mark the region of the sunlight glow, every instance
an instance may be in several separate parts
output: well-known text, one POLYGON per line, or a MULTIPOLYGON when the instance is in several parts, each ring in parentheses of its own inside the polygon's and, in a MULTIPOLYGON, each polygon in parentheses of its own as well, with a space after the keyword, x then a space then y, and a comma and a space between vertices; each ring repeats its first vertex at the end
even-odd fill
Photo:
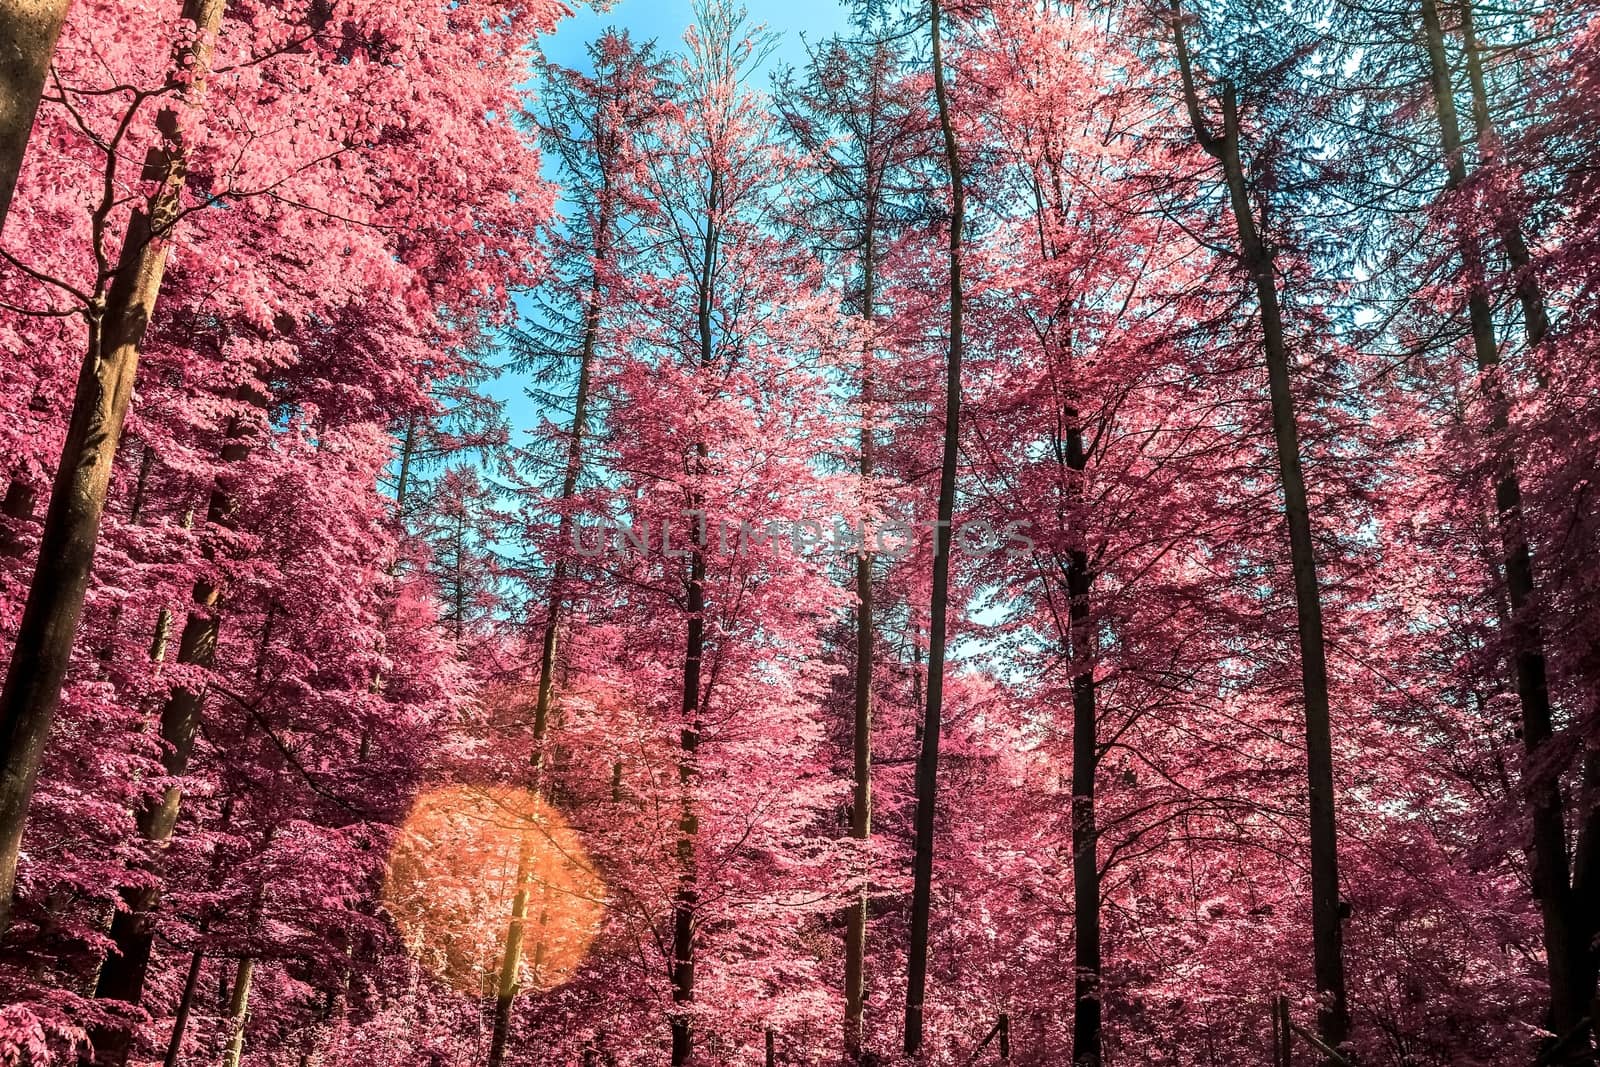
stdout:
POLYGON ((494 994, 520 889, 525 890, 518 987, 545 991, 565 983, 584 961, 604 914, 604 887, 576 834, 552 805, 529 790, 497 785, 452 785, 426 791, 417 798, 393 847, 383 896, 414 959, 451 987, 470 994, 494 994))

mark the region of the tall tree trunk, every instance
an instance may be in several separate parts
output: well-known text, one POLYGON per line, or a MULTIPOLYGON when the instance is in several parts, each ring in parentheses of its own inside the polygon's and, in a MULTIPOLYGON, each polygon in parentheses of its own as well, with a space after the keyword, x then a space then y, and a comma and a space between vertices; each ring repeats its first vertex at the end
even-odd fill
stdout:
MULTIPOLYGON (((856 627, 856 661, 854 679, 853 771, 854 781, 849 836, 862 843, 863 852, 872 832, 872 689, 874 641, 872 576, 873 560, 864 543, 857 556, 856 581, 858 600, 856 627)), ((869 907, 869 885, 864 881, 848 913, 845 940, 845 1049, 851 1061, 859 1060, 864 1042, 865 952, 869 907)), ((861 473, 864 487, 872 477, 871 427, 862 426, 861 473)), ((863 396, 870 396, 870 379, 863 379, 863 396)))
MULTIPOLYGON (((163 177, 147 206, 133 213, 109 291, 89 312, 89 342, 76 387, 71 418, 53 484, 36 565, 0 702, 0 933, 8 926, 19 851, 29 806, 67 670, 87 588, 113 463, 131 396, 141 341, 154 311, 164 275, 171 230, 178 217, 187 172, 184 145, 174 137, 150 152, 146 169, 163 177)), ((189 100, 197 100, 203 89, 225 0, 185 0, 184 16, 195 21, 200 31, 177 58, 177 69, 186 71, 189 100)))
MULTIPOLYGON (((1497 373, 1500 361, 1491 305, 1484 283, 1481 254, 1471 233, 1460 233, 1460 251, 1467 274, 1469 320, 1478 375, 1490 410, 1490 431, 1496 466, 1495 500, 1510 617, 1514 682, 1519 702, 1524 749, 1522 784, 1532 823, 1531 881, 1541 914, 1550 996, 1550 1025, 1562 1039, 1583 1028, 1566 1046, 1569 1059, 1590 1047, 1586 1019, 1594 984, 1585 962, 1592 952, 1582 933, 1581 904, 1572 893, 1564 803, 1558 773, 1545 756, 1554 731, 1543 645, 1543 623, 1537 598, 1531 553, 1525 532, 1517 458, 1504 443, 1510 425, 1509 400, 1497 373)), ((1468 176, 1441 21, 1435 0, 1422 0, 1421 10, 1442 146, 1448 170, 1446 196, 1464 185, 1468 176)))
MULTIPOLYGON (((575 496, 583 465, 583 440, 587 427, 588 398, 600 324, 602 294, 599 276, 591 277, 589 296, 585 306, 584 327, 580 352, 579 375, 560 499, 562 506, 558 527, 558 548, 566 545, 572 528, 568 507, 575 496)), ((535 760, 542 759, 541 746, 548 729, 548 718, 552 701, 560 619, 564 606, 567 560, 564 552, 558 552, 554 563, 542 638, 539 683, 534 722, 535 760)), ((604 206, 600 213, 597 232, 603 236, 610 228, 610 210, 604 206)), ((598 259, 608 253, 602 236, 595 251, 598 259)))
MULTIPOLYGON (((205 952, 197 947, 191 954, 184 985, 178 1003, 162 1067, 177 1067, 181 1059, 182 1047, 189 1017, 192 1012, 193 1004, 205 958, 205 952)), ((205 933, 207 924, 202 920, 200 932, 205 933)))
MULTIPOLYGON (((583 465, 583 440, 587 425, 587 409, 602 308, 601 282, 597 275, 592 277, 584 314, 584 327, 579 356, 579 376, 560 499, 562 504, 557 537, 558 553, 566 546, 572 526, 568 506, 575 496, 583 465)), ((542 636, 539 677, 532 737, 533 790, 537 793, 540 788, 554 690, 559 628, 564 605, 567 561, 564 554, 557 554, 552 571, 542 636)), ((487 1067, 500 1067, 517 990, 527 906, 526 868, 529 860, 524 847, 497 989, 497 1001, 487 1067)), ((610 206, 602 205, 597 230, 597 260, 607 253, 605 237, 610 228, 610 206)))
POLYGON ((1295 595, 1305 721, 1312 890, 1314 977, 1319 1000, 1317 1022, 1320 1038, 1333 1049, 1344 1043, 1350 1032, 1342 941, 1344 906, 1340 899, 1329 693, 1320 594, 1307 493, 1302 469, 1298 425, 1272 250, 1260 239, 1240 150, 1240 127, 1235 87, 1227 82, 1222 95, 1223 131, 1220 137, 1211 134, 1201 111, 1184 33, 1181 0, 1173 0, 1174 36, 1186 107, 1199 145, 1222 165, 1241 258, 1255 286, 1269 382, 1273 430, 1288 531, 1295 595))
POLYGON ((1589 997, 1587 1013, 1592 1031, 1595 1020, 1600 1019, 1600 989, 1596 986, 1600 975, 1600 742, 1591 741, 1584 756, 1580 799, 1579 831, 1574 853, 1572 893, 1578 909, 1578 944, 1588 946, 1588 950, 1580 959, 1583 988, 1589 997))
MULTIPOLYGON (((849 836, 861 842, 864 854, 872 825, 872 689, 874 669, 873 560, 863 517, 859 526, 862 535, 856 563, 856 659, 853 683, 853 791, 849 836)), ((874 385, 873 377, 875 281, 876 180, 870 143, 864 152, 867 196, 862 273, 861 315, 866 334, 860 385, 861 421, 859 440, 859 473, 864 515, 870 502, 875 458, 873 423, 874 385)), ((864 1027, 866 933, 869 916, 869 872, 864 870, 858 896, 848 913, 845 940, 845 1051, 851 1062, 859 1061, 863 1047, 864 1027)))
MULTIPOLYGON (((183 793, 180 779, 187 773, 204 701, 204 688, 179 685, 172 689, 160 716, 160 735, 164 746, 163 771, 171 781, 158 800, 141 810, 137 828, 156 854, 170 840, 179 816, 183 793)), ((116 948, 103 964, 95 990, 96 997, 138 1004, 142 997, 153 944, 160 890, 158 883, 126 890, 109 932, 116 948)), ((176 663, 205 669, 212 665, 220 626, 221 587, 202 576, 193 587, 193 605, 180 636, 176 663)), ((97 1064, 121 1067, 129 1053, 129 1035, 124 1031, 100 1030, 93 1034, 97 1064)), ((220 475, 212 486, 206 522, 214 528, 229 529, 233 523, 233 501, 220 475)), ((250 430, 240 416, 232 418, 221 453, 224 462, 240 463, 251 454, 250 430)), ((242 386, 236 397, 264 404, 267 399, 242 386)), ((214 554, 209 547, 204 551, 208 559, 214 554)))
MULTIPOLYGON (((1099 759, 1097 697, 1094 669, 1094 635, 1090 615, 1090 591, 1094 576, 1086 547, 1079 545, 1070 552, 1067 570, 1069 602, 1069 650, 1074 669, 1071 685, 1073 700, 1072 770, 1072 814, 1075 956, 1073 1067, 1100 1067, 1102 1060, 1102 959, 1100 921, 1100 879, 1096 801, 1096 777, 1099 759)), ((1088 459, 1078 412, 1067 410, 1067 466, 1079 478, 1086 469, 1088 459)), ((1071 489, 1076 496, 1079 490, 1076 480, 1071 489)))
POLYGON ((941 0, 930 0, 930 29, 934 85, 944 146, 951 207, 949 226, 949 343, 946 372, 945 417, 932 579, 927 694, 916 773, 916 807, 912 906, 903 1048, 908 1057, 917 1053, 922 1043, 932 883, 939 744, 943 697, 949 591, 949 568, 958 453, 963 341, 962 235, 965 210, 964 184, 957 137, 946 82, 941 35, 941 0))
MULTIPOLYGON (((1522 221, 1509 206, 1496 215, 1495 223, 1502 247, 1515 273, 1514 286, 1522 309, 1527 347, 1531 350, 1539 346, 1548 332, 1549 320, 1546 303, 1523 231, 1522 221)), ((1496 161, 1500 147, 1492 119, 1480 45, 1476 34, 1472 0, 1461 0, 1461 28, 1473 103, 1474 122, 1484 163, 1496 161)), ((1430 42, 1430 60, 1434 59, 1435 46, 1430 42)), ((1434 77, 1438 86, 1439 68, 1434 66, 1434 77)))
POLYGON ((699 899, 696 857, 696 843, 699 825, 694 796, 700 728, 699 714, 702 666, 704 651, 704 599, 705 559, 698 544, 692 552, 687 604, 688 616, 682 691, 679 778, 681 808, 677 849, 679 880, 674 899, 671 980, 674 1009, 671 1020, 672 1049, 671 1064, 676 1067, 689 1063, 692 1054, 695 953, 699 899))
MULTIPOLYGON (((224 1067, 238 1067, 243 1049, 248 1012, 249 999, 256 962, 254 956, 246 954, 239 959, 231 991, 225 998, 228 1042, 224 1057, 224 1067)), ((265 891, 265 883, 257 883, 254 887, 247 915, 247 934, 258 928, 265 891)), ((270 826, 263 838, 261 850, 264 854, 271 846, 276 827, 270 826)), ((270 625, 262 643, 263 659, 270 633, 270 625)))
MULTIPOLYGON (((674 899, 671 974, 673 1010, 670 1022, 672 1041, 671 1064, 680 1067, 692 1059, 695 980, 695 953, 698 925, 699 884, 696 852, 699 824, 695 794, 698 771, 697 755, 701 729, 702 673, 704 655, 706 562, 702 537, 692 540, 686 602, 686 636, 680 707, 680 753, 678 767, 681 811, 676 849, 679 873, 674 899)), ((706 216, 697 289, 697 326, 700 370, 711 368, 714 358, 713 290, 720 243, 721 177, 714 170, 708 182, 706 216)), ((710 451, 704 441, 695 443, 694 474, 703 471, 710 451)), ((696 510, 703 504, 696 485, 691 498, 696 510)))
POLYGON ((58 37, 70 5, 70 0, 0 0, 0 233, 4 227, 58 37))

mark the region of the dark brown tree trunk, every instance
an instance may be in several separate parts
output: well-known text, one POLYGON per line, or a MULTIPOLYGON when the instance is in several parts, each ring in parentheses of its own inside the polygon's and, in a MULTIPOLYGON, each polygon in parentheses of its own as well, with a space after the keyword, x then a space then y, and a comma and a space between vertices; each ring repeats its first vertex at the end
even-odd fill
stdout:
POLYGON ((4 227, 59 34, 70 6, 70 0, 0 0, 0 233, 4 227))
MULTIPOLYGON (((162 1067, 177 1067, 181 1059, 182 1047, 189 1017, 191 1013, 205 957, 204 950, 196 949, 192 952, 183 988, 177 1006, 173 1024, 162 1067)), ((204 934, 206 926, 203 922, 200 933, 204 934)))
POLYGON ((1223 131, 1220 137, 1211 134, 1201 110, 1183 27, 1181 0, 1173 0, 1174 36, 1186 106, 1199 145, 1221 164, 1237 234, 1239 255, 1255 286, 1269 380, 1273 430, 1288 529, 1295 595, 1305 721, 1312 890, 1314 978, 1320 1001, 1317 1023, 1322 1040, 1336 1050, 1350 1034, 1342 944, 1344 907, 1340 898, 1330 708, 1320 594, 1287 347, 1272 252, 1259 235, 1240 149, 1240 127, 1235 87, 1227 82, 1223 94, 1223 131))
POLYGON ((693 1039, 692 1013, 695 987, 695 948, 699 901, 696 850, 699 823, 694 796, 700 728, 699 714, 702 666, 704 653, 705 557, 698 544, 692 553, 687 602, 687 629, 681 707, 682 720, 679 776, 681 803, 677 849, 679 880, 674 899, 671 979, 674 1010, 671 1020, 672 1047, 671 1060, 673 1067, 681 1067, 691 1060, 693 1039))
MULTIPOLYGON (((1102 1060, 1102 960, 1100 921, 1100 877, 1096 807, 1096 777, 1099 759, 1097 697, 1094 669, 1094 637, 1090 614, 1090 589, 1094 577, 1086 547, 1080 546, 1071 550, 1067 570, 1069 602, 1069 653, 1073 665, 1072 815, 1075 953, 1073 1060, 1075 1067, 1100 1067, 1102 1060)), ((1067 411, 1067 466, 1080 478, 1088 463, 1078 412, 1067 411)), ((1071 489, 1076 496, 1079 491, 1076 482, 1071 489)))
MULTIPOLYGON (((872 689, 874 669, 873 556, 868 550, 869 538, 863 522, 856 564, 856 659, 854 675, 853 781, 850 836, 864 844, 870 839, 872 822, 872 689)), ((861 314, 866 331, 860 389, 861 411, 859 471, 863 510, 869 502, 874 469, 873 382, 875 270, 876 182, 872 169, 871 145, 865 151, 868 198, 865 220, 861 314)), ((847 916, 844 977, 846 1003, 844 1041, 847 1058, 853 1063, 860 1059, 864 1039, 865 954, 870 888, 864 880, 847 916)))
MULTIPOLYGON (((849 836, 865 845, 872 834, 872 786, 871 781, 873 637, 872 555, 863 546, 858 555, 856 581, 858 595, 854 689, 853 766, 854 782, 849 836)), ((864 880, 848 913, 845 940, 845 1049, 852 1062, 859 1059, 862 1050, 865 994, 865 953, 868 918, 869 887, 864 880)), ((861 468, 864 483, 871 478, 871 430, 863 427, 861 468)))
MULTIPOLYGON (((670 1022, 672 1041, 671 1064, 676 1067, 689 1063, 693 1055, 693 1009, 695 989, 695 953, 698 923, 699 888, 696 850, 699 825, 695 794, 698 771, 697 755, 701 729, 702 675, 705 640, 705 592, 706 565, 703 536, 692 540, 686 599, 686 637, 680 708, 680 753, 678 765, 681 809, 677 845, 678 883, 674 898, 671 974, 673 1010, 670 1022)), ((697 282, 697 325, 700 369, 710 368, 715 360, 713 293, 720 240, 721 184, 715 171, 709 179, 701 262, 697 282)), ((705 442, 696 442, 693 471, 696 475, 704 469, 709 452, 705 442)), ((697 486, 691 498, 696 510, 701 506, 697 486)))
POLYGON ((1600 977, 1600 743, 1590 742, 1584 757, 1580 795, 1579 831, 1574 854, 1572 895, 1577 904, 1577 942, 1589 948, 1580 958, 1580 987, 1589 997, 1587 1012, 1591 1032, 1600 1016, 1600 989, 1596 986, 1600 977))
POLYGON ((949 567, 958 456, 963 342, 962 234, 965 210, 964 182, 955 127, 946 84, 941 33, 941 0, 930 0, 930 30, 934 86, 944 144, 951 208, 949 227, 949 343, 946 372, 945 415, 930 607, 930 640, 926 702, 916 774, 916 805, 912 911, 908 955, 907 988, 903 1049, 908 1056, 916 1055, 922 1045, 932 883, 939 747, 944 681, 949 593, 949 567))
MULTIPOLYGON (((204 949, 198 946, 192 952, 184 986, 177 1007, 162 1067, 176 1067, 181 1058, 182 1044, 205 959, 204 949)), ((213 891, 220 886, 226 857, 219 847, 213 855, 208 883, 213 891)), ((231 826, 235 804, 234 797, 230 794, 223 801, 220 818, 220 831, 225 835, 231 826)), ((208 908, 200 917, 198 932, 203 940, 210 927, 211 914, 208 908)), ((263 657, 264 661, 265 641, 263 641, 263 657)))
MULTIPOLYGON (((1496 451, 1495 499, 1513 644, 1513 679, 1519 702, 1524 749, 1522 783, 1532 822, 1530 858, 1533 891, 1540 908, 1550 994, 1550 1026, 1559 1037, 1568 1039, 1563 1054, 1569 1062, 1593 1061, 1587 1016, 1595 985, 1587 962, 1592 952, 1583 933, 1582 904, 1574 896, 1570 876, 1565 808, 1557 768, 1545 757, 1554 731, 1543 645, 1543 623, 1537 598, 1531 552, 1524 525, 1518 460, 1503 443, 1510 426, 1509 401, 1497 375, 1500 359, 1478 241, 1464 230, 1459 236, 1460 250, 1467 276, 1469 320, 1478 374, 1490 411, 1490 428, 1496 451)), ((1422 0, 1421 11, 1443 151, 1448 171, 1446 195, 1465 185, 1468 175, 1441 20, 1435 0, 1422 0)), ((1542 301, 1529 320, 1530 343, 1536 343, 1535 324, 1542 321, 1542 301)))
MULTIPOLYGON (((89 579, 112 467, 132 392, 142 337, 155 309, 165 269, 170 231, 176 220, 187 175, 183 144, 173 141, 151 149, 146 170, 162 177, 152 199, 132 216, 109 292, 89 313, 89 345, 78 377, 71 418, 49 500, 38 558, 0 701, 0 935, 8 926, 20 846, 32 794, 68 667, 89 579)), ((201 31, 177 61, 187 71, 191 101, 202 92, 224 6, 223 0, 185 0, 184 17, 194 20, 201 31)))

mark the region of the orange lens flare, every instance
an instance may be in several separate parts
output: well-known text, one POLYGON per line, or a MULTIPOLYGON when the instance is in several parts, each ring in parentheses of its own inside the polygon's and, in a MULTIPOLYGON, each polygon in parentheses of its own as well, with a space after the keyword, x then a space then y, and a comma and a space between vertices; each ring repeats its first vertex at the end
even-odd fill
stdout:
POLYGON ((577 835, 554 807, 532 792, 508 786, 454 785, 426 791, 417 798, 393 847, 383 897, 415 959, 451 987, 467 994, 492 996, 500 989, 509 940, 514 946, 516 988, 547 990, 566 982, 583 962, 604 915, 604 889, 577 835))

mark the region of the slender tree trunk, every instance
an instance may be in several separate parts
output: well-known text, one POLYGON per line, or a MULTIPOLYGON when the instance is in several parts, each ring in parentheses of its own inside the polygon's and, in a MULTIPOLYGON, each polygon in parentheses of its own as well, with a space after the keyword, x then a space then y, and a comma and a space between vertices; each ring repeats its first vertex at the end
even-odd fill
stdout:
MULTIPOLYGON (((695 794, 698 771, 697 755, 701 729, 702 671, 704 655, 706 562, 702 537, 692 541, 686 603, 687 624, 680 710, 680 753, 678 769, 681 806, 677 850, 679 877, 674 899, 671 976, 673 1009, 670 1023, 672 1040, 671 1064, 676 1067, 689 1063, 693 1054, 693 1010, 695 990, 695 955, 698 921, 699 888, 696 850, 699 826, 695 794)), ((719 213, 721 209, 719 175, 714 171, 709 178, 705 228, 697 290, 697 324, 700 369, 708 369, 714 362, 713 288, 720 241, 719 213)), ((695 474, 701 473, 709 454, 705 442, 695 443, 695 474)), ((701 504, 697 486, 692 500, 698 510, 701 504)))
MULTIPOLYGON (((854 783, 849 836, 861 842, 864 853, 872 832, 872 689, 874 669, 873 564, 864 518, 860 527, 862 538, 856 561, 856 659, 854 677, 853 770, 854 783)), ((864 513, 869 502, 874 471, 873 384, 875 265, 876 187, 870 145, 866 150, 868 202, 865 214, 861 315, 866 332, 860 388, 862 410, 859 446, 859 473, 864 513)), ((865 953, 869 906, 869 886, 865 879, 847 916, 845 943, 845 1019, 844 1042, 847 1058, 853 1063, 860 1059, 864 1039, 865 953)))
POLYGON ((674 901, 671 980, 674 1011, 671 1020, 672 1047, 671 1060, 673 1067, 682 1067, 692 1056, 696 934, 699 895, 695 852, 699 825, 694 795, 700 727, 699 717, 701 678, 704 649, 704 556, 698 545, 692 553, 687 606, 688 618, 681 707, 682 719, 679 779, 681 802, 677 848, 679 879, 674 901))
MULTIPOLYGON (((1468 277, 1468 310, 1476 364, 1490 410, 1490 433, 1494 443, 1496 468, 1495 501, 1510 612, 1514 682, 1519 701, 1524 749, 1522 783, 1532 822, 1531 881, 1541 914, 1550 996, 1549 1012, 1552 1029, 1562 1039, 1583 1027, 1584 1031, 1568 1042, 1566 1056, 1571 1062, 1591 1045, 1585 1022, 1595 987, 1587 961, 1592 951, 1583 935, 1582 906, 1573 893, 1570 877, 1565 808, 1557 770, 1547 765, 1546 750, 1554 732, 1543 645, 1543 621, 1537 598, 1531 552, 1526 536, 1517 458, 1503 442, 1510 428, 1509 401, 1496 372, 1500 362, 1491 304, 1484 284, 1482 261, 1475 239, 1464 231, 1460 236, 1461 253, 1468 277)), ((1447 194, 1463 187, 1468 177, 1441 22, 1435 0, 1422 0, 1421 10, 1443 151, 1448 169, 1447 194)), ((1543 303, 1529 321, 1530 343, 1535 343, 1533 330, 1543 303)))
MULTIPOLYGON (((587 425, 587 408, 602 308, 602 286, 598 276, 592 278, 585 310, 574 414, 560 499, 562 504, 557 539, 559 553, 570 537, 571 521, 567 507, 575 496, 583 464, 583 440, 587 425)), ((532 741, 533 789, 539 792, 544 761, 544 745, 548 732, 554 691, 559 628, 564 605, 567 557, 558 553, 553 568, 542 635, 540 665, 532 741)), ((496 1010, 487 1067, 501 1067, 517 988, 527 907, 526 868, 529 859, 525 852, 519 863, 519 875, 498 986, 496 1010)), ((610 230, 610 207, 603 204, 597 231, 597 259, 606 255, 605 235, 610 230)))
POLYGON ((70 0, 0 0, 0 233, 4 227, 59 34, 70 6, 70 0))
MULTIPOLYGON (((873 634, 872 555, 863 547, 858 555, 856 582, 858 596, 854 690, 853 764, 854 782, 849 836, 862 843, 863 851, 871 835, 872 816, 871 749, 872 714, 873 634)), ((845 941, 845 1049, 852 1062, 860 1058, 864 1038, 865 966, 866 933, 869 915, 869 887, 864 881, 848 913, 845 941)), ((863 429, 862 469, 864 483, 871 475, 870 429, 863 429)))
POLYGON ((519 987, 522 947, 524 941, 529 893, 528 883, 532 858, 530 832, 525 830, 520 840, 518 862, 511 914, 496 987, 496 1002, 487 1067, 501 1067, 509 1034, 512 1009, 519 987))
MULTIPOLYGON (((181 778, 187 773, 204 701, 204 688, 179 685, 171 691, 160 718, 164 773, 171 781, 158 800, 141 811, 137 822, 141 834, 155 851, 165 846, 175 829, 182 802, 181 778)), ((138 1004, 142 998, 153 942, 160 891, 158 884, 126 890, 109 932, 116 948, 103 964, 95 992, 96 997, 138 1004)), ((202 577, 195 584, 191 611, 179 639, 177 663, 207 669, 213 662, 220 625, 221 587, 202 577)), ((130 1051, 126 1032, 103 1030, 94 1033, 97 1064, 121 1067, 130 1051)), ((207 524, 226 530, 233 525, 233 501, 220 477, 214 482, 208 506, 207 524)), ((224 462, 241 463, 250 453, 249 429, 238 416, 231 421, 221 455, 224 462)), ((241 388, 238 397, 264 404, 266 399, 241 388)))
POLYGON ((229 1044, 224 1060, 224 1067, 239 1067, 244 1043, 250 992, 256 960, 247 955, 239 961, 228 1009, 229 1044))
MULTIPOLYGON (((191 1013, 205 957, 204 950, 197 948, 192 952, 183 988, 178 1003, 162 1067, 177 1067, 181 1059, 182 1047, 189 1017, 191 1013)), ((205 933, 205 924, 202 922, 201 933, 205 933)))
MULTIPOLYGON (((162 1067, 177 1067, 180 1059, 183 1041, 205 959, 204 949, 198 946, 192 952, 184 986, 178 1004, 162 1067)), ((220 885, 223 872, 224 856, 220 848, 213 855, 208 883, 213 891, 220 885)), ((235 803, 234 797, 230 794, 224 798, 220 818, 220 831, 226 834, 231 825, 235 803)), ((201 916, 197 929, 203 940, 210 927, 211 914, 208 908, 201 916)))
MULTIPOLYGON (((1075 943, 1073 1067, 1100 1067, 1102 1060, 1102 959, 1100 921, 1100 878, 1096 808, 1096 777, 1099 759, 1097 697, 1093 658, 1095 653, 1093 628, 1090 619, 1090 589, 1094 577, 1086 547, 1078 546, 1070 552, 1067 570, 1070 652, 1075 669, 1071 684, 1073 699, 1072 819, 1075 943)), ((1067 464, 1079 478, 1088 464, 1078 412, 1067 411, 1067 464)))
MULTIPOLYGON (((152 148, 146 167, 163 177, 150 202, 132 216, 109 292, 89 310, 89 344, 78 378, 71 417, 48 506, 37 563, 0 700, 0 935, 8 926, 19 851, 28 810, 67 670, 88 583, 113 463, 130 399, 143 335, 155 309, 164 274, 171 229, 177 218, 187 173, 184 145, 171 139, 164 147, 152 148)), ((188 70, 190 100, 202 92, 225 0, 185 0, 184 16, 196 22, 200 32, 178 58, 178 68, 188 70)))
MULTIPOLYGON (((257 962, 253 955, 246 954, 239 959, 231 991, 226 998, 226 1008, 228 1043, 224 1057, 224 1067, 238 1067, 243 1050, 252 982, 257 962)), ((259 928, 266 889, 265 881, 254 884, 246 921, 246 932, 249 937, 259 928)), ((270 612, 263 633, 256 670, 257 682, 263 675, 266 653, 270 644, 272 616, 270 612)), ((277 830, 276 824, 268 826, 261 843, 260 854, 266 854, 270 849, 277 830)), ((247 942, 245 947, 247 954, 251 946, 247 942)))
MULTIPOLYGON (((1522 309, 1527 347, 1531 350, 1539 346, 1548 332, 1549 320, 1546 303, 1523 232, 1522 221, 1509 206, 1496 216, 1495 223, 1502 247, 1515 273, 1514 286, 1522 309)), ((1500 149, 1489 106, 1489 99, 1480 46, 1476 34, 1472 0, 1461 0, 1461 28, 1473 103, 1474 121, 1483 158, 1486 163, 1496 160, 1500 149)), ((1435 47, 1430 41, 1430 59, 1434 59, 1435 47)), ((1439 68, 1435 65, 1434 76, 1438 85, 1439 68)))
POLYGON ((1350 1034, 1342 944, 1344 907, 1340 898, 1330 708, 1320 594, 1307 493, 1302 469, 1298 426, 1272 251, 1259 236, 1240 149, 1240 128, 1235 88, 1228 82, 1223 91, 1223 132, 1219 138, 1210 133, 1201 111, 1185 39, 1181 0, 1173 0, 1175 45, 1187 108, 1199 145, 1222 165, 1242 261, 1255 285, 1269 381, 1273 430, 1290 543, 1305 719, 1312 890, 1314 977, 1319 1000, 1317 1028, 1324 1043, 1337 1049, 1350 1034))
POLYGON ((907 990, 903 1048, 908 1057, 917 1053, 922 1043, 931 902, 940 728, 943 698, 949 592, 949 568, 958 455, 963 341, 962 235, 965 210, 964 185, 958 143, 946 84, 941 35, 941 0, 930 0, 930 29, 934 85, 944 143, 951 207, 949 226, 949 344, 946 372, 945 417, 930 608, 930 640, 926 703, 916 775, 916 805, 912 911, 908 955, 907 990))
MULTIPOLYGON (((558 546, 565 546, 570 535, 571 518, 567 508, 575 495, 583 464, 583 439, 587 426, 587 406, 601 315, 601 290, 599 277, 592 280, 584 317, 585 324, 580 352, 579 376, 565 472, 560 497, 562 509, 558 527, 558 546)), ((539 683, 534 722, 535 760, 542 759, 541 746, 548 730, 548 718, 552 703, 560 618, 564 607, 567 560, 564 554, 557 554, 554 564, 542 637, 539 683)), ((599 225, 604 229, 609 227, 608 211, 602 210, 599 225)), ((596 254, 602 256, 606 253, 603 244, 596 254)))
MULTIPOLYGON (((394 519, 400 529, 404 530, 405 514, 410 484, 411 470, 415 455, 418 421, 415 415, 407 420, 401 443, 400 456, 400 467, 397 475, 394 519)), ((395 564, 390 565, 390 574, 392 578, 395 564)))

